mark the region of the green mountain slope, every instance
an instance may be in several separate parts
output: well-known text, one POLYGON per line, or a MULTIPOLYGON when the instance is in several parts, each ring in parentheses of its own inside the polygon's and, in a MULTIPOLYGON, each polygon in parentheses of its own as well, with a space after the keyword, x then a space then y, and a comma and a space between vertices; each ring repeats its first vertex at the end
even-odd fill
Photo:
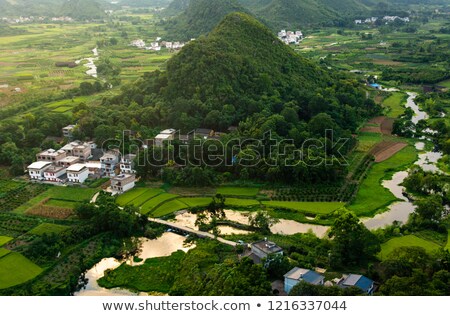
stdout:
POLYGON ((101 18, 105 16, 104 10, 101 8, 100 4, 93 0, 66 0, 63 4, 59 11, 58 11, 60 15, 67 16, 78 19, 90 19, 101 18))
POLYGON ((184 12, 168 21, 165 25, 165 27, 169 33, 169 37, 186 40, 198 37, 199 35, 208 33, 228 14, 232 12, 244 12, 248 11, 238 4, 236 0, 190 0, 187 8, 184 12))
POLYGON ((189 6, 190 0, 173 0, 167 7, 163 12, 163 15, 170 16, 172 16, 180 14, 184 12, 189 6))

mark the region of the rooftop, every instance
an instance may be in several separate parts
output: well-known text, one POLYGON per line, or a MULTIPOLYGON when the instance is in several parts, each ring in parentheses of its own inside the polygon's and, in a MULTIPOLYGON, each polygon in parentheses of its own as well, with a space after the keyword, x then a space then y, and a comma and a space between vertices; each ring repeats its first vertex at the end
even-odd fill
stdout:
POLYGON ((28 169, 41 169, 47 166, 52 164, 51 162, 45 161, 37 161, 39 162, 35 162, 28 166, 28 169))
POLYGON ((166 129, 162 131, 161 130, 160 134, 173 134, 177 131, 174 129, 166 129))
POLYGON ((363 290, 364 291, 369 291, 373 284, 373 281, 362 275, 350 274, 343 280, 342 285, 347 286, 355 286, 363 290))
POLYGON ((38 154, 41 155, 52 155, 54 156, 65 153, 63 150, 59 150, 57 151, 53 149, 49 149, 44 151, 38 154))
POLYGON ((170 134, 161 134, 163 133, 159 134, 155 137, 155 139, 159 139, 166 140, 172 137, 172 135, 170 134))
POLYGON ((115 177, 111 179, 117 181, 122 181, 126 179, 132 178, 136 178, 135 177, 133 174, 122 174, 115 176, 115 177))
POLYGON ((66 163, 70 163, 76 161, 77 161, 81 158, 73 156, 72 156, 68 156, 64 158, 59 161, 59 162, 66 163))
POLYGON ((293 279, 294 280, 303 280, 311 284, 312 284, 316 285, 321 283, 321 282, 324 278, 325 277, 316 272, 311 270, 297 267, 294 268, 284 275, 285 278, 293 279))
POLYGON ((45 170, 46 173, 50 172, 55 173, 65 169, 65 168, 66 167, 53 165, 51 166, 45 170))
POLYGON ((251 245, 259 249, 265 253, 268 254, 278 253, 278 252, 282 251, 282 248, 277 245, 273 242, 263 240, 263 241, 256 242, 251 245))
POLYGON ((78 172, 84 169, 85 167, 86 169, 86 165, 85 164, 81 164, 77 163, 78 164, 75 164, 67 168, 67 171, 74 172, 78 172))

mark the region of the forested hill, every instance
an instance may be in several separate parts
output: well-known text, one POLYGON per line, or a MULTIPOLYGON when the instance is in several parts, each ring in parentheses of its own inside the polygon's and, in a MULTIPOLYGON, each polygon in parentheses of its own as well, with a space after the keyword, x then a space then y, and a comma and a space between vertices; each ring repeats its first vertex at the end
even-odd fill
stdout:
POLYGON ((342 19, 360 14, 368 14, 369 8, 359 0, 266 0, 239 0, 241 4, 249 7, 254 14, 268 22, 274 29, 304 27, 309 25, 330 24, 334 24, 342 19))
POLYGON ((75 19, 87 19, 100 18, 105 16, 104 9, 104 5, 110 5, 104 0, 25 0, 0 0, 0 16, 69 16, 75 19))
POLYGON ((94 0, 66 0, 63 4, 60 10, 58 11, 59 15, 65 16, 69 16, 76 19, 93 19, 105 17, 105 14, 99 3, 94 0))
POLYGON ((187 131, 200 127, 207 127, 226 132, 227 127, 241 123, 244 129, 262 125, 283 137, 288 137, 291 132, 299 137, 302 132, 309 133, 308 127, 304 124, 323 111, 330 115, 331 121, 324 120, 324 124, 329 124, 344 129, 354 130, 361 118, 367 116, 375 108, 366 106, 367 101, 358 83, 339 76, 294 53, 292 49, 277 39, 268 28, 254 18, 244 13, 233 13, 228 15, 209 35, 189 43, 176 55, 169 60, 166 72, 155 72, 147 74, 121 95, 113 99, 111 103, 122 104, 134 101, 147 108, 148 113, 159 112, 159 124, 187 131), (155 108, 150 104, 158 104, 155 108))
POLYGON ((170 3, 167 7, 163 12, 163 15, 168 16, 174 16, 183 13, 189 6, 189 4, 190 0, 174 0, 170 2, 170 3))
MULTIPOLYGON (((199 35, 208 33, 228 14, 232 12, 249 12, 244 8, 235 0, 190 0, 187 8, 182 13, 166 22, 165 27, 168 32, 168 37, 176 39, 187 40, 198 37, 199 35)), ((176 3, 183 5, 182 1, 176 3)))

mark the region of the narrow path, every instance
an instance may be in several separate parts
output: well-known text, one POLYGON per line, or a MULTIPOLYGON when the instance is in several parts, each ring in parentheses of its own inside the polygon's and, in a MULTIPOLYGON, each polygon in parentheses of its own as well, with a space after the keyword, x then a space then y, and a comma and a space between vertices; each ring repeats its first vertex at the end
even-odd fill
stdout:
POLYGON ((149 222, 150 221, 161 224, 189 233, 194 234, 200 237, 210 238, 211 239, 215 239, 221 243, 235 247, 238 245, 236 242, 234 242, 224 239, 220 237, 217 237, 212 234, 207 232, 199 231, 174 223, 159 219, 155 218, 149 218, 149 222))

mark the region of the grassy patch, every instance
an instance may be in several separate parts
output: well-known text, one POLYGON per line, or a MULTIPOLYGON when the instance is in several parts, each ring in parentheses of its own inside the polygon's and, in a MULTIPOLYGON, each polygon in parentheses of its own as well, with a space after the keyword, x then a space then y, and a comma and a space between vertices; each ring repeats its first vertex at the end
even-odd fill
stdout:
POLYGON ((45 204, 45 205, 66 208, 74 209, 77 203, 78 202, 64 200, 60 200, 51 198, 45 204))
POLYGON ((403 114, 404 114, 405 108, 403 105, 406 99, 406 95, 404 93, 398 92, 393 92, 392 95, 387 98, 383 101, 383 106, 389 108, 389 110, 387 113, 388 117, 393 118, 397 118, 403 114))
POLYGON ((187 208, 187 205, 182 202, 178 200, 173 200, 158 206, 155 210, 150 213, 154 217, 161 217, 172 213, 187 208))
POLYGON ((448 231, 448 236, 447 243, 445 247, 445 249, 450 251, 450 228, 448 231))
POLYGON ((21 254, 13 252, 5 256, 0 259, 0 289, 6 288, 23 283, 29 280, 34 278, 42 272, 41 268, 33 263, 21 254))
POLYGON ((156 207, 164 202, 175 198, 179 196, 175 195, 166 193, 163 193, 149 200, 145 203, 143 204, 141 208, 141 213, 146 214, 150 212, 156 207))
POLYGON ((190 207, 196 207, 205 206, 209 205, 210 202, 211 204, 212 198, 206 197, 199 197, 197 198, 180 198, 179 200, 184 203, 190 207))
POLYGON ((225 205, 230 206, 251 206, 260 205, 260 202, 256 200, 252 199, 248 199, 230 198, 226 198, 225 203, 225 205))
POLYGON ((428 241, 413 235, 404 236, 393 238, 381 245, 381 251, 377 256, 382 260, 387 258, 389 254, 397 248, 402 247, 410 247, 415 246, 424 248, 427 252, 431 252, 440 248, 438 244, 428 241))
POLYGON ((225 195, 242 196, 248 196, 250 197, 255 196, 259 193, 259 188, 243 187, 221 187, 217 189, 216 193, 219 194, 225 195))
POLYGON ((31 234, 38 235, 40 236, 46 233, 49 234, 53 233, 58 234, 70 228, 68 227, 63 225, 59 225, 50 223, 43 223, 41 224, 30 231, 28 232, 31 234))
POLYGON ((147 259, 143 265, 134 267, 124 264, 114 270, 106 272, 104 277, 97 281, 99 285, 106 288, 114 288, 119 287, 126 288, 138 291, 168 293, 173 285, 176 275, 177 268, 180 264, 185 254, 183 251, 178 251, 167 257, 153 258, 147 259))
POLYGON ((120 205, 120 206, 124 206, 131 202, 131 201, 144 194, 148 189, 144 188, 135 188, 123 194, 119 195, 116 199, 116 203, 120 205))
POLYGON ((4 245, 13 239, 12 237, 6 236, 0 236, 0 246, 3 246, 4 245))
POLYGON ((368 173, 367 177, 362 182, 355 199, 352 204, 347 207, 359 216, 373 216, 377 210, 384 208, 396 200, 395 196, 387 189, 382 186, 381 182, 394 172, 400 170, 414 162, 417 158, 417 154, 415 150, 412 146, 408 146, 387 160, 380 163, 376 163, 368 173))
POLYGON ((11 251, 7 249, 3 248, 0 248, 0 258, 1 258, 10 253, 11 251))
POLYGON ((137 199, 132 200, 130 204, 131 204, 134 206, 138 207, 142 205, 149 200, 165 192, 161 189, 155 188, 151 188, 153 189, 146 189, 146 191, 141 195, 136 198, 137 199))
POLYGON ((336 202, 300 202, 278 201, 263 201, 262 203, 267 206, 274 207, 279 207, 298 211, 302 211, 311 214, 329 214, 345 205, 344 203, 336 202))
POLYGON ((87 188, 65 187, 52 187, 40 195, 39 195, 31 199, 30 200, 14 210, 15 213, 23 214, 28 210, 35 206, 42 201, 47 198, 58 200, 70 201, 75 202, 82 202, 86 200, 90 200, 94 194, 100 190, 98 189, 87 188))

